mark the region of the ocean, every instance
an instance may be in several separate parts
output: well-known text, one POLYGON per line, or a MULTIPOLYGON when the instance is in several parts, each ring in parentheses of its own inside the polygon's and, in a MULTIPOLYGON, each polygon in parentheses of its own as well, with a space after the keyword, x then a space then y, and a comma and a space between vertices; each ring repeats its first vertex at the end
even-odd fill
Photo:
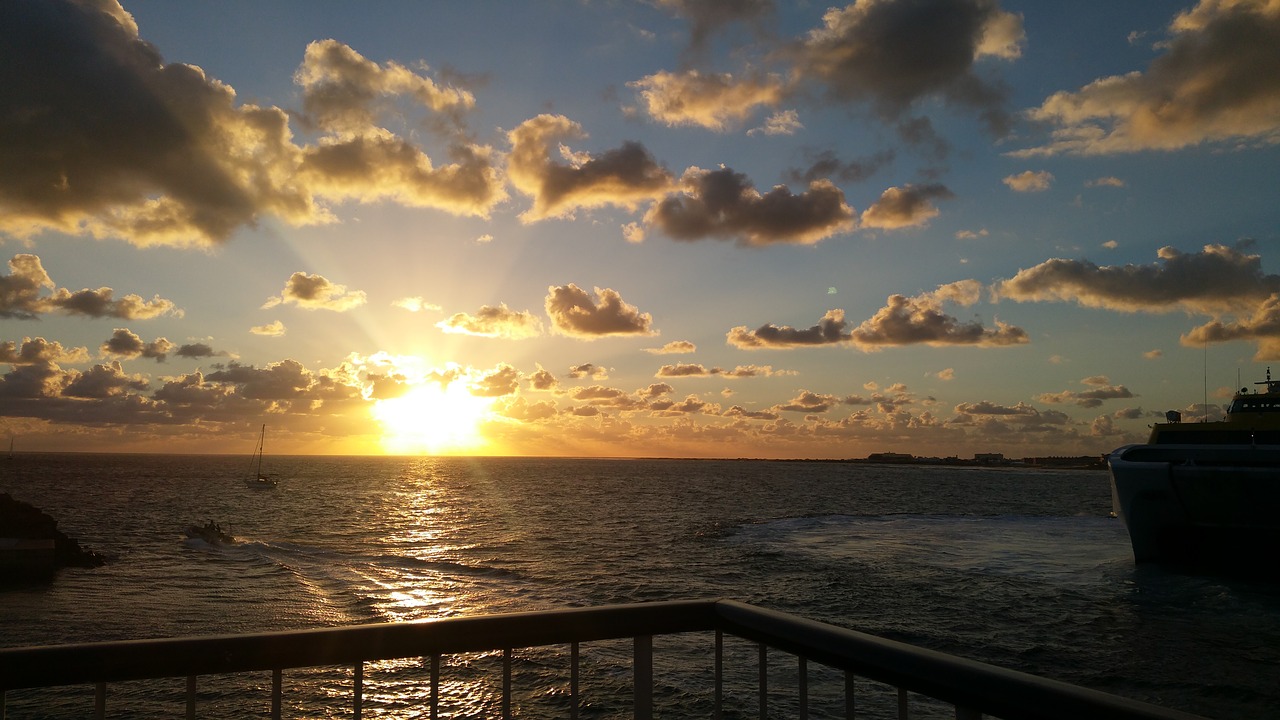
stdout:
MULTIPOLYGON (((862 463, 736 460, 291 457, 267 459, 277 490, 246 489, 246 457, 20 454, 0 467, 0 489, 53 515, 60 529, 111 560, 104 568, 62 570, 53 581, 0 588, 0 647, 267 631, 672 599, 729 598, 1213 718, 1280 718, 1280 582, 1187 573, 1134 564, 1123 524, 1112 517, 1105 471, 871 465, 862 463), (183 536, 186 526, 215 520, 241 541, 217 547, 183 536)), ((517 651, 516 714, 528 718, 564 717, 566 669, 560 648, 517 651)), ((449 658, 441 709, 450 717, 494 717, 500 657, 449 658)), ((409 661, 366 669, 366 717, 409 718, 424 715, 422 662, 409 661)), ((585 717, 624 717, 628 711, 626 648, 584 646, 585 717)), ((349 717, 349 681, 338 668, 286 673, 288 715, 298 717, 349 717)), ((658 674, 660 716, 706 717, 711 688, 689 664, 711 660, 677 648, 658 674)), ((267 706, 270 677, 201 679, 201 717, 261 716, 267 706)), ((113 717, 178 716, 184 680, 168 682, 111 685, 108 709, 113 717)), ((91 687, 9 693, 8 718, 84 717, 93 708, 91 687)), ((839 704, 820 697, 811 702, 811 717, 838 717, 839 704)), ((739 714, 731 705, 728 717, 755 716, 749 696, 739 714)), ((818 674, 814 692, 836 681, 818 674)), ((788 716, 786 697, 778 698, 778 717, 788 716)))

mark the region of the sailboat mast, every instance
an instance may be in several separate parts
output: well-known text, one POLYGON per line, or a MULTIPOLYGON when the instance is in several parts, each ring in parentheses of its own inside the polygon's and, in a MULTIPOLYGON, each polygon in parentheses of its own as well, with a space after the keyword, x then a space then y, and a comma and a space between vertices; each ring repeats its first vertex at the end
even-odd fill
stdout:
POLYGON ((263 424, 260 435, 260 440, 258 446, 258 450, 256 478, 261 478, 261 468, 264 450, 265 428, 265 424, 263 424))

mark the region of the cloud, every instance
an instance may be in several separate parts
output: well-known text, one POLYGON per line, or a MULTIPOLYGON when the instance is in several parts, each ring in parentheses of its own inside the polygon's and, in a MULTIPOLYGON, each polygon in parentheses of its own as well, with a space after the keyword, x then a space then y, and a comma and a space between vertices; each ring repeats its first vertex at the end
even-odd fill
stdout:
POLYGON ((448 333, 463 334, 483 337, 513 339, 521 339, 538 336, 542 331, 541 321, 528 311, 512 311, 504 303, 497 306, 482 306, 475 316, 464 313, 457 313, 445 320, 435 323, 437 327, 448 333))
POLYGON ((576 210, 613 205, 633 209, 640 203, 657 198, 671 189, 671 175, 639 143, 628 142, 595 158, 585 153, 574 153, 562 144, 559 152, 568 162, 559 164, 550 159, 552 142, 565 138, 580 138, 586 136, 580 125, 564 116, 543 114, 522 123, 507 135, 512 147, 508 162, 508 178, 517 189, 533 198, 533 206, 520 216, 526 222, 556 217, 567 217, 576 210))
POLYGON ((779 76, 758 74, 743 78, 734 78, 732 74, 704 74, 692 69, 676 73, 662 71, 629 83, 630 87, 636 88, 650 117, 669 126, 691 125, 721 132, 751 116, 757 106, 772 106, 781 101, 786 91, 785 83, 779 76))
POLYGON ((978 321, 963 323, 942 311, 942 303, 950 302, 967 306, 977 302, 983 286, 975 280, 965 280, 940 286, 935 291, 914 297, 895 295, 888 297, 888 304, 872 317, 851 330, 842 309, 829 310, 816 325, 803 329, 767 324, 753 330, 741 325, 729 331, 726 342, 741 349, 786 348, 852 344, 866 350, 889 346, 916 344, 998 346, 1021 344, 1029 341, 1026 332, 1020 328, 997 321, 995 329, 987 329, 978 321))
POLYGON ((1031 268, 1020 270, 1013 278, 996 283, 996 296, 1022 302, 1039 301, 1069 301, 1084 306, 1127 312, 1170 312, 1179 310, 1214 315, 1224 312, 1251 311, 1280 289, 1280 275, 1263 275, 1261 258, 1224 245, 1206 245, 1200 253, 1183 253, 1169 246, 1158 250, 1159 262, 1150 265, 1098 266, 1086 260, 1051 259, 1031 268))
POLYGON ((816 153, 808 151, 805 158, 811 163, 806 169, 794 169, 788 172, 788 176, 792 181, 807 183, 817 180, 833 177, 843 182, 862 182, 893 161, 895 153, 891 151, 884 151, 868 157, 847 161, 841 161, 834 151, 826 150, 816 153))
POLYGON ((764 377, 794 375, 795 371, 775 370, 771 366, 741 365, 729 370, 716 367, 708 368, 700 364, 679 363, 660 367, 655 376, 672 378, 683 377, 714 377, 736 379, 755 377, 764 377))
POLYGON ((897 229, 927 225, 928 221, 939 214, 938 210, 930 201, 937 199, 948 199, 954 197, 954 193, 941 184, 931 184, 922 186, 908 185, 901 187, 890 187, 883 192, 879 200, 863 212, 861 219, 863 228, 897 229))
POLYGON ((1233 0, 1202 0, 1193 8, 1179 13, 1169 26, 1170 40, 1158 46, 1165 51, 1144 71, 1098 79, 1078 90, 1055 93, 1027 115, 1055 128, 1048 144, 1011 153, 1019 157, 1044 156, 1060 154, 1097 155, 1156 150, 1170 151, 1201 144, 1242 140, 1270 144, 1280 143, 1280 6, 1273 2, 1240 2, 1233 0))
POLYGON ((657 335, 652 329, 652 316, 623 301, 619 293, 611 289, 594 288, 595 299, 572 283, 565 286, 550 286, 545 301, 545 308, 555 330, 562 334, 583 339, 615 335, 657 335))
POLYGON ((1126 187, 1127 183, 1122 179, 1112 176, 1105 176, 1094 179, 1085 181, 1085 187, 1110 187, 1121 188, 1126 187))
POLYGON ((351 48, 335 40, 329 39, 310 43, 306 48, 302 65, 295 73, 294 80, 303 89, 303 104, 309 121, 318 127, 337 132, 360 132, 374 126, 381 112, 377 104, 399 96, 409 97, 434 113, 471 109, 475 103, 474 97, 469 91, 443 86, 393 61, 380 66, 365 58, 351 48))
POLYGON ((692 342, 680 340, 682 341, 671 341, 659 348, 648 348, 644 349, 645 352, 653 354, 684 354, 691 353, 696 351, 696 345, 692 342))
POLYGON ((536 371, 529 376, 529 385, 531 389, 538 391, 548 391, 552 390, 558 385, 558 381, 552 373, 538 365, 536 371))
POLYGON ((1049 189, 1054 179, 1053 175, 1046 171, 1028 171, 1022 173, 1005 177, 1002 182, 1016 192, 1028 193, 1033 192, 1042 192, 1049 189))
POLYGON ((845 344, 851 340, 851 335, 846 330, 848 324, 845 319, 843 310, 833 309, 828 311, 817 324, 806 329, 797 329, 787 326, 763 325, 754 330, 750 330, 745 326, 734 327, 727 333, 727 343, 735 347, 750 350, 765 348, 787 348, 845 344))
POLYGON ((0 362, 12 365, 48 365, 60 363, 70 364, 88 362, 89 358, 87 347, 65 348, 59 342, 46 340, 42 337, 24 338, 20 346, 12 341, 0 342, 0 362))
POLYGON ((491 371, 483 372, 480 377, 471 383, 470 390, 471 394, 480 397, 500 397, 515 394, 518 390, 520 375, 515 368, 505 363, 501 363, 491 371))
POLYGON ((1053 404, 1068 403, 1073 403, 1081 407, 1092 408, 1100 406, 1104 400, 1133 398, 1134 394, 1123 385, 1112 385, 1106 376, 1093 376, 1082 379, 1081 383, 1094 388, 1090 390, 1079 392, 1067 390, 1055 393, 1044 393, 1035 398, 1040 401, 1053 404))
POLYGON ((231 355, 226 351, 217 350, 205 343, 192 343, 179 346, 174 352, 175 356, 192 359, 215 357, 227 357, 231 355))
POLYGON ((110 338, 101 345, 100 350, 104 353, 129 358, 137 358, 154 359, 158 362, 164 362, 168 354, 173 351, 174 344, 163 337, 157 339, 149 343, 144 342, 140 337, 126 328, 116 328, 110 338))
POLYGON ((599 381, 608 379, 608 369, 589 363, 570 367, 568 374, 569 379, 579 379, 588 378, 599 381))
POLYGON ((1180 337, 1180 344, 1189 347, 1203 347, 1209 343, 1219 343, 1237 340, 1253 341, 1257 343, 1257 351, 1254 357, 1254 361, 1271 361, 1280 360, 1280 295, 1273 294, 1265 300, 1248 316, 1232 321, 1215 320, 1195 328, 1180 337))
POLYGON ((656 5, 666 8, 691 21, 690 49, 697 53, 702 50, 711 35, 731 23, 740 22, 754 23, 759 22, 772 13, 774 6, 772 0, 734 0, 730 2, 703 2, 699 0, 655 0, 656 5))
POLYGON ((295 226, 332 221, 324 200, 387 200, 483 217, 506 194, 489 148, 459 145, 452 150, 454 163, 437 169, 419 149, 374 124, 383 102, 403 96, 434 112, 452 113, 474 102, 467 92, 441 86, 392 62, 380 67, 331 39, 310 45, 295 79, 303 85, 304 119, 332 132, 311 146, 296 144, 284 109, 237 102, 235 90, 192 65, 165 62, 154 46, 140 38, 137 23, 116 1, 52 0, 5 6, 0 11, 0 117, 5 118, 0 143, 0 231, 24 238, 48 230, 122 239, 135 245, 213 246, 269 215, 295 226))
POLYGON ((401 298, 393 301, 392 306, 401 308, 411 312, 434 311, 438 311, 442 310, 442 306, 427 302, 420 296, 401 298))
POLYGON ((762 126, 748 130, 747 135, 751 136, 760 134, 769 135, 792 135, 805 128, 799 119, 798 111, 793 110, 782 110, 770 115, 762 126))
POLYGON ((294 304, 301 308, 311 310, 324 309, 339 312, 344 312, 365 304, 367 297, 364 291, 347 291, 346 286, 332 283, 321 275, 314 275, 299 271, 292 274, 279 297, 272 297, 261 307, 268 309, 281 304, 294 304))
POLYGON ((149 319, 165 315, 181 317, 184 313, 171 301, 155 296, 149 302, 134 293, 115 300, 112 288, 84 289, 75 292, 59 287, 46 297, 41 295, 42 288, 55 288, 54 283, 43 267, 38 256, 27 254, 14 255, 8 263, 10 275, 0 277, 0 318, 35 319, 42 313, 57 312, 69 315, 81 315, 94 318, 149 319))
POLYGON ((367 203, 389 200, 406 206, 433 208, 456 214, 486 218, 493 207, 507 197, 492 148, 476 145, 454 145, 449 149, 450 164, 436 167, 428 156, 410 142, 383 129, 373 128, 360 135, 322 138, 319 144, 304 149, 295 177, 316 193, 337 201, 352 200, 367 203))
POLYGON ((854 211, 846 203, 842 191, 828 180, 815 180, 798 196, 784 186, 776 186, 764 195, 751 186, 746 176, 727 168, 711 171, 694 167, 686 171, 680 181, 681 192, 657 202, 645 215, 645 222, 677 240, 697 240, 712 237, 734 239, 745 245, 762 246, 777 244, 814 244, 834 235, 851 230, 855 224, 854 211))
POLYGON ((895 295, 889 296, 886 306, 851 332, 852 342, 864 350, 892 346, 923 344, 935 346, 966 345, 985 347, 997 347, 1029 343, 1027 332, 1021 328, 996 320, 994 329, 987 329, 980 321, 962 322, 942 310, 943 301, 959 302, 966 305, 977 299, 971 295, 977 285, 974 280, 961 282, 939 287, 938 291, 914 297, 895 295))
POLYGON ((281 337, 286 334, 287 330, 281 321, 277 320, 265 325, 250 327, 250 332, 255 335, 271 337, 281 337))
POLYGON ((884 120, 899 120, 925 99, 939 99, 950 105, 974 109, 995 134, 1003 135, 1010 124, 1004 106, 1007 91, 1000 85, 986 81, 975 72, 975 63, 984 58, 1014 59, 1020 55, 1024 34, 1020 16, 1002 11, 994 0, 940 0, 936 2, 890 2, 883 0, 860 0, 844 7, 827 10, 823 27, 811 31, 798 51, 798 73, 820 82, 834 100, 869 104, 884 120))
POLYGON ((934 374, 939 379, 945 381, 952 381, 955 377, 955 372, 953 368, 946 368, 934 374))
POLYGON ((141 391, 149 389, 149 382, 138 375, 125 375, 118 360, 107 365, 101 364, 95 365, 85 372, 76 374, 61 392, 62 396, 89 399, 100 399, 123 396, 132 391, 141 391))
POLYGON ((796 397, 779 405, 775 409, 779 411, 811 413, 823 413, 835 406, 838 402, 837 398, 832 395, 815 393, 807 390, 803 390, 796 397))

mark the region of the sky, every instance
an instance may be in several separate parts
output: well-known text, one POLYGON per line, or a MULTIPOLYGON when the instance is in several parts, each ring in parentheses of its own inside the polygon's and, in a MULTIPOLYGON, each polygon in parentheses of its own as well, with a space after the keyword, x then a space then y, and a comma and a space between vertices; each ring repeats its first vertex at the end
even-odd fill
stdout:
POLYGON ((0 7, 0 431, 21 451, 250 453, 264 424, 269 454, 436 454, 645 457, 858 458, 882 451, 941 457, 1098 455, 1144 437, 1168 409, 1196 419, 1219 417, 1234 390, 1263 380, 1280 347, 1280 0, 1167 1, 861 0, 844 5, 766 0, 579 0, 442 2, 5 0, 0 7))

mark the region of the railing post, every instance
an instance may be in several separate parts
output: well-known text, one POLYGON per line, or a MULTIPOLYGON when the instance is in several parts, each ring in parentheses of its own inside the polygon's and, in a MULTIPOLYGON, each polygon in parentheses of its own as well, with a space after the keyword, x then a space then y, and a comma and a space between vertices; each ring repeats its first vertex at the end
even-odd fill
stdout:
POLYGON ((768 707, 767 690, 768 686, 767 671, 767 646, 761 642, 758 646, 759 661, 758 666, 758 716, 760 720, 768 720, 768 707))
POLYGON ((653 714, 653 699, 652 636, 648 635, 634 637, 633 669, 634 683, 634 712, 633 717, 637 720, 652 720, 653 714))
POLYGON ((197 678, 194 674, 187 677, 186 690, 186 720, 195 720, 196 714, 196 698, 197 678))
POLYGON ((897 692, 898 706, 898 716, 899 720, 909 720, 908 697, 908 693, 905 687, 899 687, 897 692))
POLYGON ((579 705, 578 695, 580 651, 580 645, 578 641, 571 642, 571 667, 570 690, 570 699, 571 703, 570 716, 571 720, 577 720, 579 705))
POLYGON ((722 716, 723 690, 723 632, 719 628, 715 632, 714 688, 714 697, 713 720, 721 720, 722 716))
POLYGON ((856 710, 855 703, 855 675, 850 671, 845 671, 845 711, 847 720, 854 720, 856 710))
POLYGON ((360 720, 362 715, 363 661, 357 661, 354 667, 353 674, 353 706, 354 720, 360 720))
POLYGON ((95 717, 99 720, 105 720, 106 714, 106 682, 99 682, 95 684, 95 717))
POLYGON ((439 693, 440 665, 441 657, 438 653, 431 656, 430 669, 430 720, 438 720, 439 702, 439 693))
POLYGON ((280 720, 282 716, 282 669, 277 668, 272 671, 271 715, 274 720, 280 720))
POLYGON ((808 691, 807 668, 807 659, 802 656, 798 658, 798 700, 799 720, 807 720, 808 716, 808 710, 807 695, 808 691))
POLYGON ((511 716, 511 671, 512 651, 509 647, 503 650, 503 665, 502 708, 502 717, 506 720, 510 720, 511 716))

